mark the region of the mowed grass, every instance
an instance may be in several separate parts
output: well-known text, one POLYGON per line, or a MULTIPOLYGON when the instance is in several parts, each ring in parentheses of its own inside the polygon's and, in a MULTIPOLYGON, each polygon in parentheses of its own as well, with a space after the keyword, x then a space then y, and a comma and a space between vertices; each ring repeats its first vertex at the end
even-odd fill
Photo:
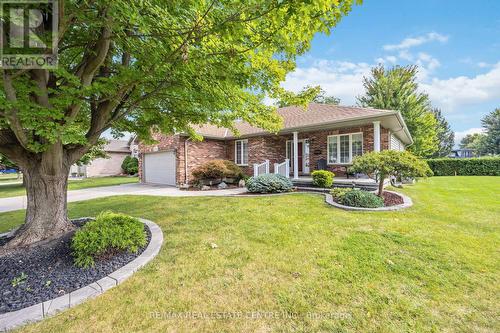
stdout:
MULTIPOLYGON (((116 185, 130 183, 134 183, 138 182, 138 177, 118 176, 111 176, 113 177, 108 177, 88 178, 80 180, 69 180, 68 190, 73 190, 96 187, 116 185)), ((17 184, 0 185, 0 198, 11 197, 25 195, 26 193, 25 189, 21 182, 17 184)))
POLYGON ((15 173, 10 173, 6 174, 2 173, 1 175, 0 173, 0 183, 3 182, 13 182, 18 181, 18 175, 15 173))
MULTIPOLYGON (((434 177, 402 190, 414 199, 415 206, 402 212, 347 212, 327 206, 322 196, 309 194, 243 198, 202 198, 114 197, 70 204, 71 217, 92 216, 109 209, 153 220, 161 226, 165 239, 161 252, 153 261, 122 284, 97 298, 39 323, 22 328, 20 332, 466 332, 498 332, 500 328, 500 264, 499 259, 500 177, 434 177)), ((22 221, 22 211, 0 215, 0 221, 22 221)))

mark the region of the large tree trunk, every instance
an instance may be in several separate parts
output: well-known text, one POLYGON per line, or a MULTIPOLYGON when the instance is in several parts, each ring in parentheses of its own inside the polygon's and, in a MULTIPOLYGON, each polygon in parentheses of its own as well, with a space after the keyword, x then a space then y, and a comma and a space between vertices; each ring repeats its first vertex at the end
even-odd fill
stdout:
POLYGON ((27 195, 27 206, 25 222, 16 232, 13 239, 6 244, 2 250, 5 253, 17 248, 24 247, 43 241, 48 241, 58 237, 74 229, 72 224, 67 217, 67 191, 69 167, 62 162, 63 156, 62 150, 58 152, 62 154, 58 156, 52 155, 53 160, 47 159, 51 156, 44 156, 41 161, 33 161, 27 166, 22 166, 27 195))

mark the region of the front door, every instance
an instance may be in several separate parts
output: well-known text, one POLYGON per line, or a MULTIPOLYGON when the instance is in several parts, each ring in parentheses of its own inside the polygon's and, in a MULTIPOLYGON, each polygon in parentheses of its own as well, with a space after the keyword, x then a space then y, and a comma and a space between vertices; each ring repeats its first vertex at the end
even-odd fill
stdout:
POLYGON ((303 171, 303 142, 298 142, 298 169, 299 173, 302 173, 303 171))

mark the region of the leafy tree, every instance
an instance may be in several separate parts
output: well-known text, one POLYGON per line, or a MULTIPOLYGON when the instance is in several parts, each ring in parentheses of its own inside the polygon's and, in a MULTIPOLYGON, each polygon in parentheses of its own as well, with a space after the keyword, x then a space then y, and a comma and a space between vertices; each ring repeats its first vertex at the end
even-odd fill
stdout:
POLYGON ((418 91, 418 85, 416 82, 417 66, 396 66, 387 70, 381 65, 373 68, 371 72, 371 77, 364 77, 363 82, 365 93, 363 96, 358 97, 358 104, 364 107, 371 107, 375 108, 400 111, 414 140, 414 144, 408 148, 419 157, 428 157, 435 153, 438 149, 438 143, 437 122, 435 116, 431 111, 429 99, 427 95, 418 91))
POLYGON ((485 130, 485 136, 482 142, 481 152, 487 154, 493 154, 495 155, 500 154, 500 108, 496 108, 496 109, 483 117, 481 121, 482 125, 485 130))
POLYGON ((318 94, 313 100, 313 102, 321 104, 326 104, 339 105, 340 103, 340 98, 330 95, 327 95, 325 90, 321 88, 318 94))
POLYGON ((432 111, 435 117, 437 122, 436 127, 438 142, 438 149, 433 155, 433 157, 445 157, 450 154, 454 144, 454 137, 455 139, 454 133, 451 129, 449 124, 443 115, 440 109, 434 108, 432 111))
POLYGON ((403 151, 386 150, 379 152, 371 152, 355 158, 353 164, 350 168, 350 172, 357 173, 363 173, 378 181, 378 195, 382 197, 385 178, 386 179, 390 177, 403 178, 424 177, 432 175, 432 172, 426 162, 420 159, 408 151, 403 151))
POLYGON ((297 103, 295 100, 300 98, 304 99, 308 99, 315 103, 324 104, 340 105, 340 99, 331 95, 326 95, 326 91, 319 86, 313 87, 307 86, 300 91, 296 96, 295 94, 295 99, 291 97, 283 100, 278 101, 277 105, 280 107, 284 107, 300 103, 300 99, 297 103))
POLYGON ((481 133, 476 133, 472 134, 468 134, 463 138, 462 139, 459 145, 460 149, 470 149, 474 150, 476 154, 480 155, 484 149, 485 143, 486 135, 481 133))
MULTIPOLYGON (((134 132, 145 142, 150 139, 151 129, 168 133, 183 131, 194 135, 191 124, 210 123, 231 128, 234 119, 241 119, 271 131, 277 131, 282 123, 274 108, 262 103, 266 96, 280 100, 293 97, 279 85, 295 67, 295 58, 309 50, 311 39, 318 32, 327 33, 351 10, 354 0, 327 1, 253 0, 218 1, 212 0, 153 0, 149 1, 109 0, 84 1, 60 0, 59 5, 59 63, 57 69, 3 70, 0 94, 0 151, 20 167, 26 177, 27 191, 27 209, 25 223, 17 232, 14 239, 4 246, 4 251, 54 237, 74 229, 67 216, 66 198, 68 169, 95 145, 105 130, 134 132)), ((306 106, 308 99, 294 100, 306 106)))

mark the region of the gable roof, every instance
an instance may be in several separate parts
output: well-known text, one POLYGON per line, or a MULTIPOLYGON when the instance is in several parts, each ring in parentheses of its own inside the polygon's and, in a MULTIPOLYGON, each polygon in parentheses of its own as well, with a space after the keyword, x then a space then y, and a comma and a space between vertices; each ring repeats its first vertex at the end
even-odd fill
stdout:
MULTIPOLYGON (((403 133, 395 133, 404 142, 408 144, 413 142, 405 124, 400 114, 396 111, 368 108, 311 103, 305 111, 303 107, 295 106, 290 106, 277 109, 277 113, 283 118, 283 126, 279 133, 288 133, 294 131, 319 129, 328 126, 341 125, 341 124, 366 122, 370 119, 374 120, 394 118, 398 120, 399 126, 394 132, 405 132, 403 133)), ((248 136, 270 134, 269 132, 257 127, 255 127, 246 122, 235 122, 234 126, 239 132, 238 136, 229 129, 223 128, 208 124, 193 127, 197 133, 207 138, 224 139, 229 139, 248 136)), ((392 121, 391 124, 396 122, 392 121)))
POLYGON ((107 142, 103 149, 106 152, 115 152, 126 153, 130 153, 130 146, 128 140, 116 140, 112 139, 107 142))

